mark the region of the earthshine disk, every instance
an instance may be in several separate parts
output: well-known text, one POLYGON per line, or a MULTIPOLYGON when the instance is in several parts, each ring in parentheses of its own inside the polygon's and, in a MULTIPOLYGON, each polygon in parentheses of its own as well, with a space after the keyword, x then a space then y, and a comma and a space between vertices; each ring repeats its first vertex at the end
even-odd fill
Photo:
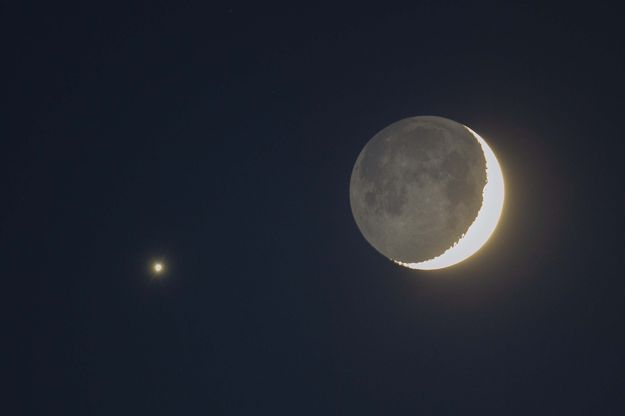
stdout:
POLYGON ((504 185, 502 172, 494 153, 483 139, 469 127, 441 117, 421 116, 404 119, 392 124, 375 135, 362 150, 354 166, 350 183, 350 203, 355 220, 365 239, 377 250, 397 264, 414 269, 439 269, 459 263, 477 252, 493 233, 502 212, 504 197, 504 185))

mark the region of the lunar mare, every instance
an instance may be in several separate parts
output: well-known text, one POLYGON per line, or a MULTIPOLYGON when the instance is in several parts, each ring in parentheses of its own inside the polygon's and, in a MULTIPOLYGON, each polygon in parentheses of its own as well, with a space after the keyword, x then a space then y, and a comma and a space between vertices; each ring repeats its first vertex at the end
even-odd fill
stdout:
POLYGON ((481 145, 486 161, 487 182, 484 188, 482 205, 475 220, 461 239, 441 255, 432 259, 417 263, 404 263, 394 260, 398 264, 412 269, 431 270, 445 268, 461 262, 473 255, 485 244, 493 233, 500 219, 503 208, 505 191, 502 171, 495 154, 488 145, 477 133, 465 126, 475 137, 481 145))
POLYGON ((465 259, 477 251, 492 233, 498 221, 503 203, 503 180, 500 168, 492 151, 481 137, 464 125, 441 117, 421 116, 401 120, 390 125, 376 134, 361 151, 355 163, 350 182, 350 203, 355 221, 366 240, 378 251, 396 263, 410 268, 431 269, 447 267, 465 259))

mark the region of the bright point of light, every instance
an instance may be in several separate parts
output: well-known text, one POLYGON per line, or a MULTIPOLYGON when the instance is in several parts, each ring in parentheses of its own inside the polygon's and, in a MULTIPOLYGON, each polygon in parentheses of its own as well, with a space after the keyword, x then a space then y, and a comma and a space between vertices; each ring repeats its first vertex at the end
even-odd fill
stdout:
POLYGON ((159 273, 163 271, 164 267, 162 263, 158 262, 157 262, 153 264, 153 271, 157 273, 159 273))
POLYGON ((490 237, 496 228, 502 212, 504 199, 504 183, 502 171, 494 153, 483 139, 471 129, 465 126, 479 142, 485 156, 487 181, 483 191, 483 201, 476 218, 467 231, 455 244, 439 256, 419 263, 404 263, 393 260, 397 264, 414 269, 429 270, 445 268, 458 263, 468 258, 480 249, 490 237))

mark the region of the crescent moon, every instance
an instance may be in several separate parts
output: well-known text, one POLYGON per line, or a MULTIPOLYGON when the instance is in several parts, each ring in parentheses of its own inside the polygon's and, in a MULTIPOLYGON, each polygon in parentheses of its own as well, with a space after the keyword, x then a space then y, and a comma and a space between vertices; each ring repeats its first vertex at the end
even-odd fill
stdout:
POLYGON ((483 190, 482 206, 479 210, 476 218, 461 238, 451 247, 437 257, 417 263, 405 263, 393 260, 397 264, 413 269, 430 270, 445 268, 461 262, 476 253, 488 240, 493 233, 500 219, 504 202, 504 181, 501 168, 495 155, 484 139, 468 127, 464 126, 478 141, 485 156, 487 181, 483 190))

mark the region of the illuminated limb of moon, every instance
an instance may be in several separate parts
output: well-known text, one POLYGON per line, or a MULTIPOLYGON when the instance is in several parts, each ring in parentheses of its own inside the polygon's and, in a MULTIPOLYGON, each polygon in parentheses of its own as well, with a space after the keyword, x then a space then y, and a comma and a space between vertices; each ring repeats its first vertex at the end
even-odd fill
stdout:
POLYGON ((487 181, 484 187, 482 205, 474 221, 463 236, 451 247, 438 257, 416 263, 405 263, 393 260, 396 263, 412 269, 431 270, 445 268, 461 262, 477 252, 488 240, 496 228, 502 212, 504 200, 504 183, 502 171, 494 153, 483 139, 471 129, 464 126, 479 142, 486 160, 486 167, 487 181))

